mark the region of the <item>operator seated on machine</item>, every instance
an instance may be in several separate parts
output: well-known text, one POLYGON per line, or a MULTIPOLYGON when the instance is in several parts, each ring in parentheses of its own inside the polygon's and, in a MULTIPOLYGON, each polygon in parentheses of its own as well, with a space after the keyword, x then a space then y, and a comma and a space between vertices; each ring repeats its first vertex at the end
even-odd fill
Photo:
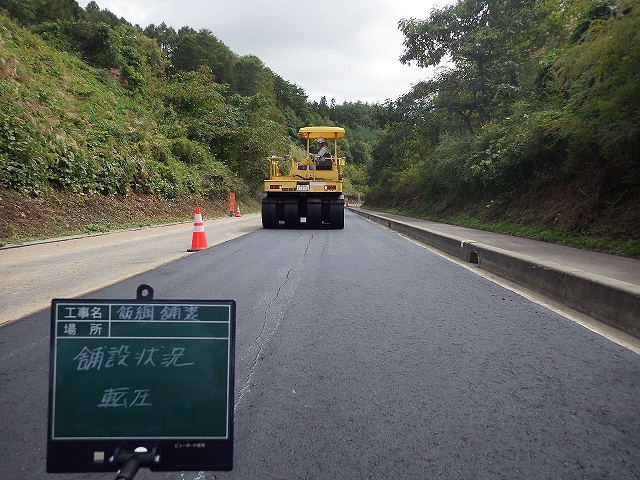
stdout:
POLYGON ((325 157, 330 156, 329 147, 327 143, 323 137, 319 137, 317 140, 320 149, 317 154, 313 155, 316 159, 316 166, 318 170, 331 170, 332 164, 331 158, 327 158, 325 157))

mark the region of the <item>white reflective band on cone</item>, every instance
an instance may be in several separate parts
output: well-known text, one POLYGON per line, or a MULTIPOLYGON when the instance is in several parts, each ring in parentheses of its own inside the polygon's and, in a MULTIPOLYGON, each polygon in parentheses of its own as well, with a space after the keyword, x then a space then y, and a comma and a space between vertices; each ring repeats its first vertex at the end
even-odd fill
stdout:
POLYGON ((194 230, 192 231, 197 232, 204 232, 204 226, 198 226, 194 225, 194 230))
POLYGON ((200 214, 195 214, 194 223, 198 222, 202 222, 202 215, 200 214))

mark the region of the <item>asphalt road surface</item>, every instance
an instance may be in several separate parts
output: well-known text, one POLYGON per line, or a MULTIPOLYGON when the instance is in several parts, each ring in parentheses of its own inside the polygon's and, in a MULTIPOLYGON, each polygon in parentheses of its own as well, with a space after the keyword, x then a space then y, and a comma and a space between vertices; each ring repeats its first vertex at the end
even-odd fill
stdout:
MULTIPOLYGON (((165 225, 93 235, 66 238, 62 241, 46 241, 15 248, 0 248, 0 325, 50 306, 52 297, 67 298, 90 292, 125 278, 188 255, 187 249, 191 244, 193 223, 177 223, 165 225)), ((219 218, 205 221, 208 244, 212 246, 248 233, 260 228, 258 216, 251 215, 238 218, 219 218)))
MULTIPOLYGON (((232 472, 138 472, 137 479, 211 479, 627 479, 640 478, 640 356, 392 232, 347 212, 344 230, 260 230, 171 262, 93 293, 90 298, 134 298, 138 284, 151 284, 158 299, 236 299, 237 305, 234 468, 232 472)), ((0 479, 114 479, 116 474, 45 474, 50 311, 42 311, 0 328, 0 479)))

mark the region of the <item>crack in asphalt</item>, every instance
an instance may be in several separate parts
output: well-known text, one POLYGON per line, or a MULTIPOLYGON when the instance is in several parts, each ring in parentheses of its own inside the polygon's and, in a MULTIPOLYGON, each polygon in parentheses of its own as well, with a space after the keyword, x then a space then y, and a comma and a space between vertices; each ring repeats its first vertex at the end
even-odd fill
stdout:
POLYGON ((297 265, 289 269, 286 274, 283 282, 278 288, 274 297, 266 307, 263 318, 262 327, 260 331, 254 340, 254 345, 257 349, 254 359, 249 368, 249 373, 243 386, 234 404, 234 411, 235 413, 244 396, 250 389, 251 381, 259 362, 264 348, 279 326, 284 317, 284 313, 294 296, 293 294, 297 288, 300 281, 300 276, 296 273, 301 272, 306 262, 307 254, 314 236, 311 235, 302 255, 300 257, 297 265))

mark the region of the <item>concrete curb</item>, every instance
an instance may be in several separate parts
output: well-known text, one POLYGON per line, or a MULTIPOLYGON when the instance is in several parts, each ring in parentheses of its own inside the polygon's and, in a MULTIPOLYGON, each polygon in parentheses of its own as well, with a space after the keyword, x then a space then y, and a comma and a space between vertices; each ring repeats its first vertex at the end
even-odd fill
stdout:
POLYGON ((506 250, 471 240, 413 226, 393 219, 356 209, 350 209, 355 213, 415 240, 433 247, 463 261, 476 264, 483 269, 549 298, 634 336, 640 338, 640 286, 608 278, 581 270, 563 266, 553 262, 546 262, 542 259, 506 250))

